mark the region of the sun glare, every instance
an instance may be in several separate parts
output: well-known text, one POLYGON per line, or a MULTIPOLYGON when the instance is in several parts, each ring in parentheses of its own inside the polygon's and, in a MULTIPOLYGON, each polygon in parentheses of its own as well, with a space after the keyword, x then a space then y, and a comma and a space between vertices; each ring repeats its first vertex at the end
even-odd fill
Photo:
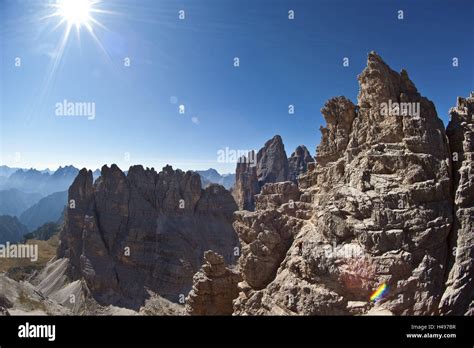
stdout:
POLYGON ((84 24, 85 25, 89 23, 91 19, 91 0, 62 0, 58 2, 58 15, 62 17, 69 25, 79 27, 84 24))
POLYGON ((72 30, 75 27, 78 38, 80 42, 80 33, 83 26, 103 51, 104 49, 96 35, 94 28, 99 27, 102 29, 108 29, 98 21, 93 15, 103 15, 113 13, 111 12, 97 7, 102 4, 102 0, 56 0, 47 7, 52 9, 51 13, 43 18, 46 19, 55 18, 59 18, 58 22, 53 29, 54 30, 65 24, 65 30, 57 51, 58 52, 57 57, 61 57, 65 46, 72 30))
POLYGON ((45 14, 38 19, 43 25, 42 29, 51 33, 62 30, 62 34, 58 35, 58 40, 54 49, 47 52, 50 59, 50 63, 45 74, 42 88, 36 100, 37 105, 43 105, 44 101, 51 91, 51 87, 60 66, 67 47, 74 31, 76 32, 76 47, 82 50, 81 45, 82 32, 86 33, 89 39, 92 39, 109 64, 113 63, 110 56, 99 38, 103 31, 111 31, 99 21, 106 16, 120 13, 107 10, 107 0, 42 0, 44 11, 40 11, 45 14))
POLYGON ((104 0, 49 0, 45 7, 49 13, 40 19, 47 21, 57 18, 57 22, 51 30, 52 32, 60 28, 64 28, 63 32, 60 38, 55 50, 52 55, 52 64, 48 71, 45 81, 45 85, 48 86, 56 72, 63 56, 71 33, 75 29, 77 36, 77 41, 80 48, 81 37, 81 33, 84 29, 90 36, 104 54, 107 59, 111 60, 108 54, 98 37, 96 27, 104 30, 108 30, 96 17, 112 14, 113 12, 100 8, 104 0))

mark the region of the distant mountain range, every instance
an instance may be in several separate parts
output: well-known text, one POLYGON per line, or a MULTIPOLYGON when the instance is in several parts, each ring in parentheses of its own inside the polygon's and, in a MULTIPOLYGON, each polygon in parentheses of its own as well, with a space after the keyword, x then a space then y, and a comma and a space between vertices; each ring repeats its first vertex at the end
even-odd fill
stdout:
MULTIPOLYGON (((53 193, 66 191, 72 183, 79 171, 79 169, 71 165, 60 167, 54 172, 48 169, 40 170, 32 168, 28 169, 11 167, 0 165, 0 191, 12 189, 17 189, 24 192, 32 192, 41 194, 44 197, 53 193)), ((202 186, 205 187, 211 183, 219 184, 229 189, 235 184, 235 174, 221 174, 216 170, 211 168, 207 170, 195 171, 201 176, 202 186)), ((93 180, 97 179, 101 174, 100 169, 93 170, 93 180)), ((127 174, 128 170, 123 172, 127 174)))
MULTIPOLYGON (((71 165, 63 167, 59 167, 55 172, 48 169, 42 170, 32 169, 14 168, 3 165, 0 168, 0 215, 7 215, 11 220, 4 219, 0 221, 0 229, 4 222, 13 226, 12 219, 15 217, 27 230, 32 231, 47 222, 57 222, 62 219, 63 212, 67 201, 67 191, 80 170, 71 165)), ((95 179, 100 176, 100 170, 96 169, 93 173, 93 178, 95 179)))
MULTIPOLYGON (((72 183, 79 171, 79 169, 71 165, 60 167, 55 171, 52 171, 48 169, 42 170, 32 169, 12 168, 4 165, 0 167, 0 190, 17 189, 24 192, 33 192, 41 194, 43 197, 56 192, 66 191, 72 183)), ((93 173, 94 180, 95 179, 100 176, 100 170, 96 169, 93 173)))
MULTIPOLYGON (((79 171, 78 169, 72 166, 66 166, 64 167, 60 167, 54 172, 52 174, 47 171, 41 171, 34 169, 18 169, 0 182, 0 190, 17 189, 26 192, 32 192, 39 193, 43 196, 45 196, 53 193, 67 190, 79 171)), ((5 168, 4 172, 9 172, 5 168)))
POLYGON ((195 171, 200 175, 201 179, 202 186, 203 188, 207 187, 211 183, 219 184, 223 186, 229 190, 234 186, 235 182, 235 174, 224 174, 222 175, 212 168, 204 171, 195 171))

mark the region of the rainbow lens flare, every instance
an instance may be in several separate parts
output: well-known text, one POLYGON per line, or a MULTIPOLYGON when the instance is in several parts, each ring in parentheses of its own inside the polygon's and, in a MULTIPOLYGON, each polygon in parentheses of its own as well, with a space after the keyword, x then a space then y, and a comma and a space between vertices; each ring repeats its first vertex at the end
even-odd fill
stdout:
POLYGON ((388 288, 386 284, 384 283, 377 288, 370 297, 370 300, 371 302, 375 302, 381 299, 385 294, 388 288))

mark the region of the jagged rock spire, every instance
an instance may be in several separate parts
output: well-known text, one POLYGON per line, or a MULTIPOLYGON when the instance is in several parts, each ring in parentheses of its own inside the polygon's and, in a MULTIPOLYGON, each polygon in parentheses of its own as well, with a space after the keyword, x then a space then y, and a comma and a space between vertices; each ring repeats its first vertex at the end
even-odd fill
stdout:
POLYGON ((314 162, 314 160, 307 148, 303 145, 299 145, 291 155, 288 160, 289 170, 289 180, 297 184, 297 179, 299 175, 305 173, 307 169, 308 164, 314 162))
POLYGON ((286 181, 289 177, 289 167, 288 160, 283 143, 282 139, 280 135, 276 135, 266 142, 263 148, 259 150, 256 156, 253 151, 246 157, 239 159, 236 170, 236 183, 233 191, 233 195, 240 209, 252 211, 255 207, 255 195, 259 193, 262 187, 267 183, 272 183, 286 181))

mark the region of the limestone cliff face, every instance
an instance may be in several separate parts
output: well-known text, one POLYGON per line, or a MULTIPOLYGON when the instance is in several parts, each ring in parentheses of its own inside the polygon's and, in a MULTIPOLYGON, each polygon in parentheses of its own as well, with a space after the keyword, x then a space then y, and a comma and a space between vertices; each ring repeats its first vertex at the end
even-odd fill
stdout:
POLYGON ((237 285, 241 278, 238 272, 227 267, 223 257, 212 251, 207 251, 204 255, 205 262, 199 272, 194 275, 193 280, 193 287, 186 299, 186 310, 191 315, 231 315, 233 312, 233 300, 238 296, 238 289, 237 285))
POLYGON ((99 303, 112 304, 133 308, 141 307, 146 297, 146 288, 176 303, 191 289, 193 275, 200 268, 205 250, 213 249, 223 255, 228 263, 233 261, 233 249, 239 245, 232 223, 232 213, 238 209, 230 193, 219 185, 211 185, 202 191, 199 175, 193 172, 184 172, 167 166, 159 173, 141 166, 132 166, 126 176, 117 166, 103 167, 99 178, 93 183, 91 171, 81 170, 69 190, 69 206, 57 256, 70 258, 70 276, 72 280, 84 279, 91 293, 99 303))
POLYGON ((321 127, 320 129, 322 136, 321 142, 317 149, 317 162, 323 166, 330 162, 332 162, 343 156, 345 151, 346 151, 353 122, 356 115, 356 106, 348 99, 344 97, 336 97, 329 100, 321 110, 327 125, 326 127, 321 127))
POLYGON ((253 151, 247 156, 245 156, 238 160, 236 171, 236 182, 232 191, 233 196, 240 210, 247 210, 252 211, 255 207, 255 201, 254 196, 260 191, 260 187, 257 176, 256 157, 255 153, 253 151), (250 160, 255 158, 255 161, 250 160))
POLYGON ((304 212, 311 207, 300 201, 301 193, 295 183, 288 182, 266 184, 260 194, 256 196, 257 208, 256 212, 240 211, 235 213, 235 221, 234 226, 239 236, 241 244, 241 256, 239 260, 240 269, 245 283, 243 289, 262 289, 272 281, 288 249, 291 245, 295 236, 303 226, 303 222, 307 217, 304 212))
POLYGON ((455 211, 453 231, 450 240, 450 259, 448 265, 450 270, 447 282, 447 288, 444 293, 440 305, 441 314, 474 315, 474 92, 469 98, 458 98, 457 106, 450 110, 451 119, 447 129, 452 156, 454 174, 453 178, 455 211))
POLYGON ((256 200, 263 202, 278 202, 279 208, 267 203, 259 205, 255 212, 238 212, 234 225, 242 244, 242 254, 239 260, 243 281, 239 286, 241 291, 234 303, 235 314, 346 314, 366 312, 375 305, 382 306, 396 314, 437 314, 442 292, 447 254, 447 238, 453 223, 453 209, 451 180, 450 153, 443 123, 437 116, 433 103, 420 95, 405 71, 395 72, 373 51, 368 57, 367 67, 359 77, 360 88, 357 106, 343 96, 328 100, 322 111, 328 125, 322 129, 321 143, 317 150, 316 165, 310 164, 307 172, 299 177, 299 199, 283 194, 275 200, 275 191, 292 192, 278 189, 272 183, 256 200), (386 284, 389 289, 383 298, 375 304, 369 301, 370 294, 381 284, 386 284))

